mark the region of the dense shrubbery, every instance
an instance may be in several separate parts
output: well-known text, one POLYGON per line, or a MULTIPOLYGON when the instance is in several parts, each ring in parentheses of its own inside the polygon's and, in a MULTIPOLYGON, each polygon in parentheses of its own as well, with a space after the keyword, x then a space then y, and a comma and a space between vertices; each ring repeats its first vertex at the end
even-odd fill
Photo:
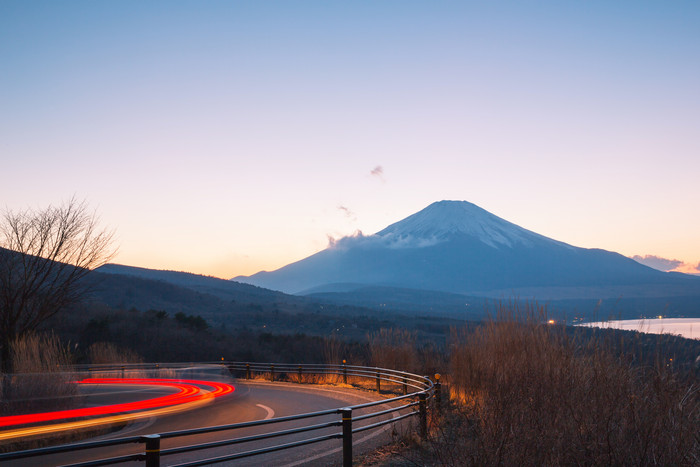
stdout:
POLYGON ((141 357, 136 353, 129 349, 120 348, 111 343, 105 342, 96 342, 89 346, 87 351, 88 363, 95 364, 128 363, 141 363, 142 361, 141 357))
MULTIPOLYGON (((94 363, 95 344, 110 345, 129 361, 142 360, 151 362, 218 361, 223 357, 227 360, 250 361, 269 361, 285 363, 317 363, 325 360, 329 341, 333 336, 326 337, 301 333, 273 333, 260 329, 210 327, 202 317, 179 312, 172 316, 162 310, 139 311, 133 310, 100 310, 50 323, 51 327, 67 342, 71 342, 74 349, 74 356, 77 363, 94 363)), ((336 363, 343 359, 364 363, 367 361, 367 344, 337 339, 340 345, 336 363)), ((109 354, 108 348, 102 348, 100 354, 109 354)))
POLYGON ((543 310, 532 306, 526 310, 502 307, 498 315, 483 326, 469 332, 455 332, 450 352, 451 363, 450 386, 455 408, 435 432, 425 458, 430 463, 448 465, 699 465, 700 455, 697 433, 700 420, 699 384, 692 371, 675 372, 665 357, 660 357, 655 365, 642 364, 632 351, 621 353, 603 339, 579 338, 584 335, 566 332, 562 327, 548 324, 543 310))
POLYGON ((65 370, 72 362, 72 357, 68 348, 53 334, 41 335, 31 333, 15 340, 10 344, 12 363, 15 373, 3 375, 0 387, 0 411, 3 415, 36 412, 69 408, 76 404, 77 387, 73 382, 73 375, 65 370))
MULTIPOLYGON (((457 465, 625 465, 630 464, 697 465, 700 460, 697 433, 700 415, 698 374, 694 366, 700 347, 700 342, 680 338, 619 331, 573 328, 547 324, 546 311, 533 305, 517 305, 500 305, 494 318, 481 325, 470 324, 447 335, 447 326, 434 323, 429 335, 420 331, 421 318, 415 318, 409 330, 386 318, 371 321, 362 339, 340 334, 316 335, 268 330, 268 324, 276 320, 288 329, 295 318, 282 312, 276 317, 268 314, 243 325, 231 318, 229 325, 212 327, 200 316, 154 310, 89 310, 48 324, 70 345, 75 363, 130 361, 201 361, 228 360, 291 363, 339 363, 344 359, 350 363, 392 367, 424 374, 444 373, 452 398, 452 407, 436 425, 429 441, 407 456, 420 464, 457 465)), ((301 314, 296 317, 306 328, 340 330, 352 326, 355 318, 301 314)))

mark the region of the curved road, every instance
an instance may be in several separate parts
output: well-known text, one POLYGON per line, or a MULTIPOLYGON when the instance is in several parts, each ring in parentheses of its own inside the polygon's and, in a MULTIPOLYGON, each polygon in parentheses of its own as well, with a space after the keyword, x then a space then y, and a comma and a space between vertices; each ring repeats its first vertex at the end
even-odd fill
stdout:
MULTIPOLYGON (((132 421, 122 429, 95 439, 107 439, 237 423, 332 409, 378 400, 376 393, 334 387, 258 381, 238 381, 234 383, 236 390, 194 410, 157 418, 132 421)), ((227 461, 215 465, 287 465, 339 465, 342 459, 341 440, 337 439, 234 461, 227 461)), ((161 449, 241 437, 267 432, 340 420, 340 415, 334 414, 310 419, 285 422, 278 424, 161 440, 161 449)), ((162 457, 160 465, 170 465, 256 449, 264 446, 287 443, 295 440, 319 436, 340 431, 340 426, 263 441, 251 442, 162 457)), ((143 452, 143 443, 80 451, 33 458, 22 461, 10 461, 13 466, 57 466, 102 458, 143 452)), ((356 434, 354 441, 354 454, 369 450, 389 440, 393 424, 387 429, 372 430, 356 434)), ((125 463, 119 465, 143 465, 143 463, 125 463)), ((383 418, 376 418, 365 423, 373 423, 383 418)))

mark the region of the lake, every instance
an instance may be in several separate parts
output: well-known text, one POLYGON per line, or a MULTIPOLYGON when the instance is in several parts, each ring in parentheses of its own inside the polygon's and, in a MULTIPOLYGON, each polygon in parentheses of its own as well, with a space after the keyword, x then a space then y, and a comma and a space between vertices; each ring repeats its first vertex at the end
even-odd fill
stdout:
POLYGON ((625 330, 632 330, 642 332, 660 334, 671 334, 680 335, 687 338, 700 339, 700 318, 657 318, 653 319, 615 320, 601 322, 583 323, 578 326, 583 326, 620 329, 625 330))

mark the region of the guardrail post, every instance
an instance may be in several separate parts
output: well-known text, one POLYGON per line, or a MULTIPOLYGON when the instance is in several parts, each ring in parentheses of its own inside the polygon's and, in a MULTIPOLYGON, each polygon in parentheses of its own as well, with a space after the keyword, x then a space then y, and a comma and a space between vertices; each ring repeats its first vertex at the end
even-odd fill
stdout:
POLYGON ((300 364, 298 367, 298 374, 299 382, 301 385, 302 381, 302 367, 300 364))
POLYGON ((427 436, 427 424, 426 401, 426 394, 423 392, 419 394, 419 414, 420 432, 420 436, 425 439, 427 436))
POLYGON ((270 365, 270 381, 273 382, 274 382, 274 365, 270 365))
POLYGON ((249 380, 251 379, 251 373, 250 366, 247 362, 246 365, 246 379, 249 380))
POLYGON ((347 384, 347 371, 346 360, 343 360, 343 383, 346 384, 347 384))
POLYGON ((435 382, 434 386, 435 390, 435 405, 439 416, 441 413, 442 398, 441 395, 442 390, 441 389, 441 385, 440 380, 441 376, 438 372, 435 375, 435 382))
POLYGON ((378 370, 376 373, 376 389, 377 393, 380 393, 381 386, 380 383, 380 373, 378 370))
POLYGON ((121 366, 121 379, 124 379, 125 375, 125 367, 123 366, 121 366))
POLYGON ((141 437, 145 443, 145 447, 146 467, 160 467, 160 435, 156 434, 146 435, 141 437))
POLYGON ((342 419, 342 430, 343 452, 343 467, 352 467, 352 447, 353 443, 352 436, 352 408, 341 409, 342 419))
POLYGON ((407 395, 408 391, 407 385, 407 381, 406 377, 403 377, 403 394, 406 395, 407 395))

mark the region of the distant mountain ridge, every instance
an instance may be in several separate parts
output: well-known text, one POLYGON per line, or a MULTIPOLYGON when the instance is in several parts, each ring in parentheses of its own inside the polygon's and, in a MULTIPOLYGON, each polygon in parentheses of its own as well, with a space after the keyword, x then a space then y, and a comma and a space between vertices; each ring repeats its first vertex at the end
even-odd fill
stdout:
POLYGON ((164 270, 157 270, 110 263, 95 269, 100 273, 105 274, 136 277, 142 279, 167 283, 215 296, 224 299, 235 299, 239 301, 249 300, 248 301, 268 303, 277 300, 289 301, 292 297, 277 291, 268 290, 253 285, 240 283, 219 278, 190 273, 164 270))
POLYGON ((683 294, 700 294, 700 279, 660 272, 619 254, 599 249, 579 248, 541 235, 518 226, 466 201, 440 201, 372 235, 348 237, 335 241, 325 250, 271 272, 260 272, 251 276, 239 276, 233 280, 294 294, 334 292, 341 283, 345 292, 370 286, 379 287, 430 290, 459 294, 497 297, 526 291, 542 298, 566 292, 567 298, 589 297, 590 288, 605 290, 614 295, 617 288, 624 288, 627 294, 636 287, 670 285, 683 289, 683 294))

